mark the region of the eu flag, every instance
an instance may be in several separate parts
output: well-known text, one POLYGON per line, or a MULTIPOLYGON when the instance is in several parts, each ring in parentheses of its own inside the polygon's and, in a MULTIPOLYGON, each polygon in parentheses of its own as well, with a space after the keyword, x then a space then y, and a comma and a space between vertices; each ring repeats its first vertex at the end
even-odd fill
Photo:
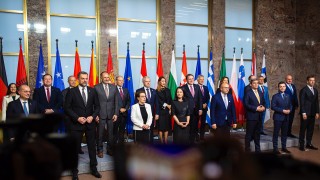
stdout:
POLYGON ((38 64, 38 68, 36 80, 36 84, 35 88, 40 88, 43 84, 42 80, 42 76, 45 75, 44 61, 43 56, 42 48, 42 44, 40 42, 39 55, 38 64))
MULTIPOLYGON (((126 60, 126 64, 124 78, 124 85, 123 87, 128 89, 128 90, 131 100, 130 106, 132 106, 134 103, 134 94, 132 74, 131 64, 130 60, 129 47, 129 43, 128 46, 126 60)), ((128 112, 127 121, 127 133, 130 134, 132 133, 133 129, 133 124, 131 120, 131 107, 128 112)))
POLYGON ((57 44, 56 51, 56 62, 55 66, 54 81, 53 86, 60 89, 61 91, 65 89, 64 83, 63 80, 63 76, 61 64, 60 56, 58 48, 58 46, 57 44))
POLYGON ((201 76, 201 67, 200 56, 199 47, 198 45, 197 59, 196 70, 194 78, 197 83, 197 79, 200 74, 201 76))

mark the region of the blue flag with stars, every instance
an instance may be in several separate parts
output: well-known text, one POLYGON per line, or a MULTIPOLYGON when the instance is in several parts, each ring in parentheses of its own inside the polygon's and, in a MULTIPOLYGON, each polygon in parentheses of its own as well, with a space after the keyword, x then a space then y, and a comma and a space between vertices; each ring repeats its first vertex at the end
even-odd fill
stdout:
MULTIPOLYGON (((130 59, 129 48, 127 51, 126 64, 124 78, 124 83, 123 87, 128 89, 128 90, 130 97, 131 100, 130 107, 134 104, 134 94, 133 83, 132 72, 130 59)), ((127 131, 130 135, 133 131, 133 124, 131 120, 131 107, 128 111, 127 122, 127 131)))
POLYGON ((63 80, 63 76, 60 57, 59 51, 57 46, 56 55, 56 61, 55 68, 54 79, 53 86, 60 89, 61 91, 65 89, 64 83, 63 80))
POLYGON ((39 51, 38 67, 37 75, 36 79, 36 83, 35 88, 40 88, 43 84, 42 80, 42 76, 45 75, 45 71, 44 62, 42 48, 42 44, 40 44, 39 51))

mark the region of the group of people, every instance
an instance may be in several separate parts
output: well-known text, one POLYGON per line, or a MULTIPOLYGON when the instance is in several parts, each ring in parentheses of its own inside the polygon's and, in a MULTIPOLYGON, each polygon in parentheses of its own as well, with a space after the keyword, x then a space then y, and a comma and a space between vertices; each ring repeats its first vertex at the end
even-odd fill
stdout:
MULTIPOLYGON (((222 78, 218 89, 210 101, 208 88, 204 84, 204 76, 199 74, 196 85, 193 74, 186 75, 186 84, 176 89, 175 98, 171 97, 170 91, 166 86, 166 78, 159 77, 156 90, 150 87, 151 83, 148 76, 143 77, 143 87, 135 91, 135 104, 130 107, 131 101, 128 89, 123 88, 124 80, 122 76, 117 76, 114 84, 110 83, 110 75, 104 71, 100 75, 101 82, 93 87, 88 87, 88 72, 80 71, 77 77, 68 76, 69 87, 62 91, 52 86, 52 77, 49 73, 42 76, 43 86, 34 90, 32 100, 30 87, 24 84, 17 88, 15 84, 9 84, 8 92, 3 101, 2 120, 8 120, 19 115, 26 116, 39 113, 46 114, 62 112, 66 113, 65 124, 67 132, 77 138, 78 152, 82 154, 81 145, 83 134, 85 134, 90 160, 91 174, 97 177, 102 177, 96 168, 97 164, 96 155, 100 158, 104 157, 103 146, 105 131, 107 132, 107 142, 106 153, 113 156, 115 144, 125 143, 125 130, 127 122, 128 111, 131 110, 131 120, 133 124, 133 133, 134 141, 140 143, 153 143, 154 128, 158 127, 160 143, 167 144, 169 132, 173 129, 173 143, 180 144, 192 144, 198 141, 204 140, 205 128, 209 102, 210 106, 211 127, 216 136, 230 136, 230 128, 237 128, 236 110, 229 81, 227 77, 222 78), (175 122, 172 124, 172 117, 175 122)), ((297 90, 292 83, 292 76, 287 74, 285 82, 278 82, 278 93, 272 96, 271 104, 264 85, 264 76, 256 77, 252 75, 248 78, 250 82, 244 89, 244 105, 246 121, 245 151, 251 151, 250 142, 254 140, 256 152, 260 152, 260 136, 263 132, 263 122, 265 110, 271 107, 274 112, 273 118, 274 122, 273 147, 275 153, 279 154, 278 145, 278 136, 281 129, 281 144, 283 153, 290 153, 285 146, 287 137, 295 137, 292 133, 292 123, 294 118, 295 110, 298 106, 297 90)), ((301 121, 299 137, 299 150, 304 151, 311 149, 318 150, 311 144, 315 119, 319 118, 318 90, 314 88, 315 76, 307 76, 307 84, 300 92, 300 107, 301 121)), ((6 138, 10 140, 14 140, 14 134, 7 133, 6 138)), ((77 179, 78 170, 73 169, 73 179, 77 179)))

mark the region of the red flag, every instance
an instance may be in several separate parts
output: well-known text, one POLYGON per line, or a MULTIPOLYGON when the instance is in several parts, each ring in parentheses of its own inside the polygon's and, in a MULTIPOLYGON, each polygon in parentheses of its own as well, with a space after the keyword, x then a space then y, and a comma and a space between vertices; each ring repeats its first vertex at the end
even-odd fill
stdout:
POLYGON ((158 53, 158 57, 157 70, 156 82, 155 83, 157 88, 157 84, 159 77, 164 76, 163 70, 162 59, 161 54, 160 47, 159 45, 158 53))
POLYGON ((145 55, 145 51, 143 47, 142 53, 142 57, 141 70, 140 69, 141 76, 140 87, 142 87, 142 78, 145 76, 147 76, 146 61, 145 55))
POLYGON ((96 66, 96 62, 94 56, 94 50, 92 46, 91 60, 90 65, 89 80, 89 82, 88 83, 90 87, 94 87, 94 84, 95 86, 98 82, 98 79, 96 66))
POLYGON ((19 55, 17 71, 16 82, 16 86, 18 87, 24 84, 27 84, 27 78, 26 69, 25 67, 23 55, 21 42, 20 41, 20 46, 19 55))
POLYGON ((2 101, 4 96, 6 95, 7 91, 7 85, 8 87, 7 78, 6 71, 4 62, 2 47, 2 38, 1 36, 0 53, 0 113, 1 115, 2 105, 2 101))
POLYGON ((256 72, 256 59, 255 48, 253 51, 252 59, 251 74, 252 75, 256 76, 257 75, 256 72))
POLYGON ((183 57, 182 62, 181 79, 180 86, 184 86, 182 85, 186 84, 187 80, 186 81, 187 69, 186 54, 185 50, 183 50, 183 57))
POLYGON ((107 66, 106 70, 109 75, 111 83, 114 84, 114 73, 113 66, 112 57, 110 43, 109 41, 108 59, 107 66))
POLYGON ((78 47, 76 47, 75 57, 74 72, 74 76, 77 78, 78 73, 81 71, 80 58, 78 52, 78 47))

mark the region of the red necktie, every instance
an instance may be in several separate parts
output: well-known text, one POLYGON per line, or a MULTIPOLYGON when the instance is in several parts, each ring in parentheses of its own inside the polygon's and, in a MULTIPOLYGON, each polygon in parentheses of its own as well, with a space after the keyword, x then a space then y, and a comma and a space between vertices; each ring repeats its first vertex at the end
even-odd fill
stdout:
POLYGON ((121 86, 119 89, 120 91, 120 95, 123 101, 123 92, 121 86))
POLYGON ((50 95, 49 88, 46 88, 47 100, 49 104, 50 101, 50 95))
POLYGON ((193 85, 190 85, 190 90, 193 97, 194 97, 194 90, 193 85))

